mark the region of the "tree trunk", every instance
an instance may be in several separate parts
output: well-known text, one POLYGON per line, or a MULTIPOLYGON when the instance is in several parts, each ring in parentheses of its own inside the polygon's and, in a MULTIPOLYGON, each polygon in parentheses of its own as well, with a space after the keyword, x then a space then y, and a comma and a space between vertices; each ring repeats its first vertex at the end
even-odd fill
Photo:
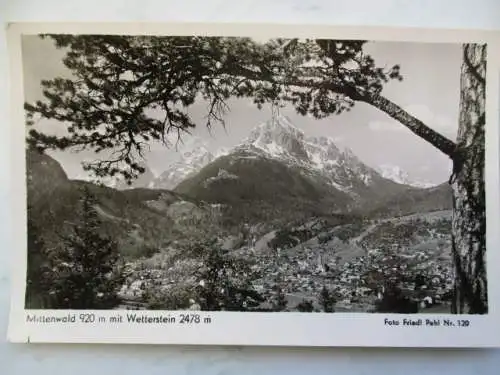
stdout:
POLYGON ((409 130, 421 138, 429 143, 449 157, 452 157, 455 151, 456 147, 455 143, 431 128, 432 124, 427 125, 407 112, 398 105, 381 95, 376 95, 370 94, 363 97, 360 100, 377 108, 399 122, 409 130))
POLYGON ((457 151, 453 160, 453 174, 450 180, 453 191, 452 248, 455 276, 455 296, 453 302, 452 312, 459 314, 486 314, 488 310, 486 264, 485 254, 486 244, 485 184, 484 179, 485 155, 485 86, 486 64, 486 46, 477 44, 465 44, 463 48, 463 60, 461 72, 461 88, 459 122, 459 127, 457 139, 457 151))

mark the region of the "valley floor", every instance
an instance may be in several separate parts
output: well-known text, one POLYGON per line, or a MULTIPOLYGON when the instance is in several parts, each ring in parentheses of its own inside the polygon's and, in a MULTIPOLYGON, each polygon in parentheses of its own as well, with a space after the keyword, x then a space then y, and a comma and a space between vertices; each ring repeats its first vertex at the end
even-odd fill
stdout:
MULTIPOLYGON (((407 298, 420 304, 425 300, 440 304, 432 309, 448 311, 446 301, 450 294, 452 285, 451 240, 451 211, 441 211, 427 214, 419 214, 334 227, 315 227, 314 219, 299 228, 281 228, 281 235, 290 234, 281 247, 279 241, 274 241, 274 246, 269 245, 277 236, 277 231, 261 234, 260 238, 252 238, 242 246, 231 250, 237 257, 252 261, 252 271, 260 275, 252 280, 253 288, 266 299, 260 307, 269 309, 278 292, 283 293, 287 302, 284 311, 297 311, 297 306, 305 302, 311 302, 311 311, 322 311, 321 291, 326 288, 335 302, 335 312, 374 312, 378 301, 385 291, 385 286, 391 282, 396 283, 407 298), (309 236, 290 242, 290 238, 304 228, 308 229, 309 236)), ((129 263, 129 279, 122 291, 122 297, 128 301, 123 307, 136 308, 148 308, 141 299, 148 287, 154 285, 167 293, 175 294, 182 288, 189 289, 200 282, 194 275, 199 263, 193 260, 173 257, 171 249, 148 259, 129 263)), ((422 303, 419 312, 427 311, 422 303)), ((189 302, 196 306, 195 298, 189 302)))

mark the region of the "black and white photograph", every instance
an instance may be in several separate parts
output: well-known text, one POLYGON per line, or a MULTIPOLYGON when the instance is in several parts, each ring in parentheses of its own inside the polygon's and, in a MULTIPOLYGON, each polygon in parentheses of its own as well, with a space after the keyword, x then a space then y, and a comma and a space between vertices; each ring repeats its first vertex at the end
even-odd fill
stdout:
POLYGON ((486 162, 488 42, 443 42, 289 36, 175 35, 43 32, 20 36, 25 148, 26 265, 24 311, 62 310, 123 312, 130 315, 157 311, 210 313, 207 323, 220 312, 277 316, 365 316, 400 315, 421 323, 439 314, 487 316, 490 312, 487 236, 486 162))
POLYGON ((387 312, 403 313, 448 312, 483 314, 488 312, 485 235, 484 149, 486 45, 404 43, 367 41, 277 39, 257 40, 250 38, 77 35, 42 35, 23 38, 27 124, 28 256, 26 308, 71 309, 188 309, 214 311, 387 312))

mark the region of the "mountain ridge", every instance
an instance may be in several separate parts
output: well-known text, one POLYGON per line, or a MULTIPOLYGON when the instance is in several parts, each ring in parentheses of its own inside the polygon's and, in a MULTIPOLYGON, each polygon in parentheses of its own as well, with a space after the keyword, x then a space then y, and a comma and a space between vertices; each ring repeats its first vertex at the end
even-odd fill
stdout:
POLYGON ((302 203, 309 207, 314 207, 313 200, 321 205, 329 203, 332 211, 349 211, 355 207, 372 206, 374 211, 378 201, 387 202, 398 195, 419 191, 417 187, 407 186, 382 176, 377 170, 366 165, 348 148, 341 150, 332 139, 325 137, 308 137, 285 117, 281 116, 276 119, 264 122, 255 127, 245 139, 222 156, 209 162, 197 172, 178 184, 174 190, 198 199, 221 203, 235 202, 235 193, 250 200, 249 192, 253 192, 256 201, 278 202, 288 195, 297 199, 304 199, 302 203), (208 181, 219 181, 218 188, 225 193, 217 192, 214 187, 208 187, 208 181), (281 185, 281 181, 286 181, 292 175, 299 177, 287 185, 281 185), (225 183, 234 187, 233 191, 222 184, 225 176, 233 176, 225 183), (299 186, 310 186, 311 195, 299 186), (245 174, 251 175, 255 181, 249 181, 245 174), (268 196, 261 195, 268 188, 268 196), (238 175, 243 183, 238 186, 238 175), (281 164, 280 168, 276 168, 276 163, 281 164), (258 191, 257 185, 261 187, 262 191, 258 191), (317 191, 322 191, 319 197, 317 191))
MULTIPOLYGON (((359 196, 366 192, 366 187, 375 179, 384 179, 400 185, 410 186, 423 189, 439 185, 412 178, 397 165, 385 164, 373 167, 360 160, 350 148, 345 147, 339 148, 332 138, 324 136, 308 136, 300 129, 286 116, 280 115, 275 118, 261 123, 254 127, 246 137, 242 139, 240 143, 231 147, 223 147, 213 151, 206 140, 196 137, 191 138, 180 150, 179 158, 173 162, 167 163, 166 168, 159 175, 154 175, 149 167, 144 163, 146 171, 129 185, 119 179, 111 178, 100 179, 100 183, 116 189, 145 188, 172 190, 184 180, 195 175, 204 167, 218 158, 243 149, 250 152, 264 152, 270 156, 288 163, 297 164, 306 168, 310 168, 329 176, 330 182, 337 189, 359 196), (359 192, 349 181, 354 173, 360 177, 359 181, 364 185, 359 192)), ((94 181, 86 176, 78 176, 73 179, 94 181)))

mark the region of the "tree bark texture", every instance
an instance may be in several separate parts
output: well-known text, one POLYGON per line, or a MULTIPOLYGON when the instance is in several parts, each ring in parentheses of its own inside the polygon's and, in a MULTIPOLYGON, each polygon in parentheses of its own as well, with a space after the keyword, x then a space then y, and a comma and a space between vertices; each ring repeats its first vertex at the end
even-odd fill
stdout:
POLYGON ((450 180, 453 192, 452 249, 455 276, 455 296, 453 301, 452 312, 458 314, 486 314, 488 310, 488 299, 486 265, 486 226, 484 170, 485 166, 485 90, 486 64, 486 46, 477 44, 465 44, 463 48, 463 59, 461 71, 461 90, 459 108, 459 128, 457 138, 457 149, 453 158, 453 174, 450 180))
POLYGON ((386 98, 380 95, 369 95, 361 100, 381 110, 394 119, 398 121, 412 132, 435 147, 446 155, 452 157, 456 148, 455 143, 431 128, 432 124, 427 125, 404 110, 398 105, 386 98))

